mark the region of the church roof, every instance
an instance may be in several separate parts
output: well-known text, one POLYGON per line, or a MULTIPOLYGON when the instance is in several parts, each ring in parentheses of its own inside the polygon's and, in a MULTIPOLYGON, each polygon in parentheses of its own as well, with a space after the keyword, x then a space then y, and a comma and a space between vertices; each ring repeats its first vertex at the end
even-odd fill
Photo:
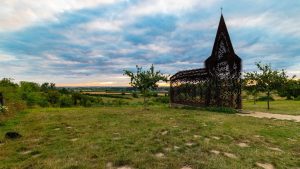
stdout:
POLYGON ((202 78, 207 76, 207 72, 205 68, 201 68, 203 69, 195 69, 180 71, 178 72, 169 79, 172 80, 176 80, 181 79, 179 80, 189 79, 193 79, 202 78))
MULTIPOLYGON (((223 15, 221 14, 220 20, 213 47, 211 56, 206 59, 205 62, 205 68, 188 70, 178 72, 170 78, 171 81, 178 80, 185 80, 191 79, 189 80, 196 79, 202 79, 207 77, 208 75, 208 71, 210 70, 211 66, 215 66, 215 63, 221 58, 218 58, 220 51, 224 57, 221 59, 225 59, 232 60, 232 63, 238 63, 239 66, 241 61, 241 60, 235 53, 233 48, 227 28, 223 15), (226 51, 221 51, 224 50, 226 51)), ((239 68, 237 69, 241 69, 240 65, 239 68)))
POLYGON ((225 38, 227 45, 228 49, 229 47, 229 52, 234 53, 234 51, 231 41, 227 28, 223 15, 222 13, 221 15, 218 28, 214 43, 212 51, 212 56, 213 54, 213 52, 219 47, 218 44, 218 43, 221 38, 225 38))

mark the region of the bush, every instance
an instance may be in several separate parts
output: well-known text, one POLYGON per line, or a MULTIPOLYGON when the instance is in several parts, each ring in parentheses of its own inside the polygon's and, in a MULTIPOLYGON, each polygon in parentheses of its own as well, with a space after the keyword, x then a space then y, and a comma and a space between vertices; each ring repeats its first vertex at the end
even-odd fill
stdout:
POLYGON ((132 95, 133 98, 138 98, 139 97, 137 92, 133 92, 132 95))
POLYGON ((49 107, 50 104, 49 103, 47 99, 43 97, 42 96, 38 102, 38 105, 42 107, 49 107))
POLYGON ((230 108, 226 107, 208 107, 204 109, 208 111, 218 112, 232 114, 239 112, 235 109, 230 108))
POLYGON ((299 101, 300 101, 300 96, 299 96, 294 99, 294 100, 299 101))
POLYGON ((25 92, 21 94, 21 96, 22 100, 26 101, 27 106, 31 107, 39 103, 41 97, 39 93, 37 92, 25 92))
POLYGON ((158 97, 158 93, 156 92, 152 92, 151 96, 156 97, 158 97))
POLYGON ((113 101, 112 99, 111 105, 117 106, 128 105, 128 102, 123 101, 125 100, 119 99, 114 99, 113 101))
POLYGON ((154 102, 166 104, 170 103, 169 102, 169 97, 165 96, 163 97, 158 97, 154 98, 154 102))
POLYGON ((84 105, 84 107, 91 107, 92 106, 92 102, 89 100, 87 100, 84 105))
POLYGON ((102 98, 101 97, 96 99, 97 104, 104 105, 104 102, 102 98))
POLYGON ((91 107, 92 105, 92 103, 94 103, 98 100, 96 98, 91 96, 85 95, 81 95, 80 105, 81 105, 85 107, 91 107))
POLYGON ((48 102, 52 104, 53 105, 57 104, 60 100, 60 93, 56 90, 50 90, 49 92, 48 90, 47 98, 48 102))
MULTIPOLYGON (((268 96, 263 96, 261 97, 260 97, 256 100, 259 101, 267 101, 268 100, 268 96)), ((274 101, 275 100, 271 95, 269 98, 270 101, 274 101)))
POLYGON ((71 97, 66 95, 64 95, 60 97, 60 107, 71 107, 73 105, 73 101, 71 97))

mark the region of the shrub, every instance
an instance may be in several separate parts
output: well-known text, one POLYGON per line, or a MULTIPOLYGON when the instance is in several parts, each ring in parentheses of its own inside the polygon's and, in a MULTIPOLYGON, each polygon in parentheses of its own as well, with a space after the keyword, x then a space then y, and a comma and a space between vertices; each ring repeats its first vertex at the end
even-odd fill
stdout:
POLYGON ((85 107, 91 107, 93 103, 97 102, 97 99, 94 97, 86 95, 81 95, 80 105, 84 106, 85 107))
MULTIPOLYGON (((268 96, 263 96, 261 97, 260 97, 256 100, 261 101, 268 101, 268 96)), ((269 101, 274 101, 274 99, 271 95, 269 98, 269 101)))
POLYGON ((113 101, 112 99, 111 105, 117 106, 128 105, 128 102, 123 101, 125 100, 119 99, 114 99, 113 101))
POLYGON ((151 96, 156 97, 158 97, 158 93, 157 92, 153 92, 152 91, 151 96))
POLYGON ((49 91, 48 91, 47 95, 47 99, 49 103, 53 104, 53 105, 58 103, 60 100, 60 93, 56 90, 51 90, 49 91))
POLYGON ((299 96, 294 99, 294 100, 299 101, 300 101, 300 96, 299 96))
POLYGON ((139 97, 137 92, 133 92, 132 95, 133 98, 138 98, 139 97))
POLYGON ((22 100, 26 101, 27 106, 31 107, 39 103, 40 99, 41 96, 40 96, 38 92, 25 92, 21 94, 21 96, 22 100))
POLYGON ((169 97, 165 96, 163 97, 158 97, 154 98, 154 102, 166 104, 170 103, 169 102, 169 97))
POLYGON ((89 100, 87 100, 84 105, 84 107, 91 107, 92 106, 92 102, 89 100))
POLYGON ((49 103, 47 99, 43 97, 42 96, 38 102, 38 105, 42 107, 49 107, 49 103))
POLYGON ((60 107, 71 107, 73 105, 73 101, 71 97, 66 95, 64 95, 60 97, 60 107))
POLYGON ((205 110, 210 111, 216 112, 227 113, 231 114, 239 112, 236 110, 231 108, 225 107, 208 107, 206 108, 205 109, 205 110))
POLYGON ((100 97, 101 98, 97 98, 97 103, 101 105, 104 105, 104 102, 102 98, 100 97))
POLYGON ((152 101, 150 100, 149 100, 148 102, 147 100, 147 105, 152 106, 156 104, 152 101))

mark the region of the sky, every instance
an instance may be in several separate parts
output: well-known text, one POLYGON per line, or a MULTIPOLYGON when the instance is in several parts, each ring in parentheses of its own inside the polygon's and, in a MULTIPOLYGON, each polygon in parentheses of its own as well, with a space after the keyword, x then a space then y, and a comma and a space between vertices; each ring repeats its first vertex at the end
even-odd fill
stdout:
POLYGON ((274 1, 270 0, 145 0, 11 0, 0 0, 0 78, 12 78, 16 81, 33 81, 38 83, 49 82, 55 83, 59 86, 128 86, 129 79, 123 75, 123 69, 135 70, 135 64, 147 68, 152 64, 163 73, 171 75, 181 70, 200 68, 204 67, 203 63, 211 53, 220 17, 222 7, 223 13, 235 52, 243 61, 243 72, 255 70, 255 61, 270 64, 276 69, 284 69, 291 75, 296 75, 300 78, 300 0, 274 1))

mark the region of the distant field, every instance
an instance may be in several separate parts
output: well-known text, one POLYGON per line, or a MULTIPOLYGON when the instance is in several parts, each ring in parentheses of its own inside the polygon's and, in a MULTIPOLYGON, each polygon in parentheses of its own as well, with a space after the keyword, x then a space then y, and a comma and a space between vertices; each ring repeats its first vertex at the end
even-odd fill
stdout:
POLYGON ((300 123, 266 119, 260 119, 229 114, 216 113, 197 110, 177 109, 172 109, 165 106, 151 106, 149 111, 143 111, 141 107, 125 106, 121 107, 73 108, 49 108, 31 109, 19 114, 13 119, 0 123, 0 168, 40 168, 47 169, 60 168, 67 169, 104 168, 125 166, 138 169, 179 169, 187 165, 193 169, 202 168, 258 168, 258 163, 272 165, 276 168, 296 168, 300 166, 300 123), (24 136, 18 140, 8 140, 3 138, 5 132, 13 130, 18 132, 24 136))
POLYGON ((103 95, 104 94, 115 95, 119 95, 126 94, 124 95, 129 95, 132 93, 126 92, 128 93, 124 92, 125 93, 119 92, 112 92, 98 91, 96 92, 93 91, 89 92, 80 92, 83 94, 87 94, 100 95, 98 94, 103 95))
MULTIPOLYGON (((98 91, 89 91, 87 92, 80 92, 83 94, 98 95, 132 95, 132 93, 128 92, 114 92, 98 91)), ((167 93, 168 92, 157 92, 158 96, 165 96, 167 93)))

